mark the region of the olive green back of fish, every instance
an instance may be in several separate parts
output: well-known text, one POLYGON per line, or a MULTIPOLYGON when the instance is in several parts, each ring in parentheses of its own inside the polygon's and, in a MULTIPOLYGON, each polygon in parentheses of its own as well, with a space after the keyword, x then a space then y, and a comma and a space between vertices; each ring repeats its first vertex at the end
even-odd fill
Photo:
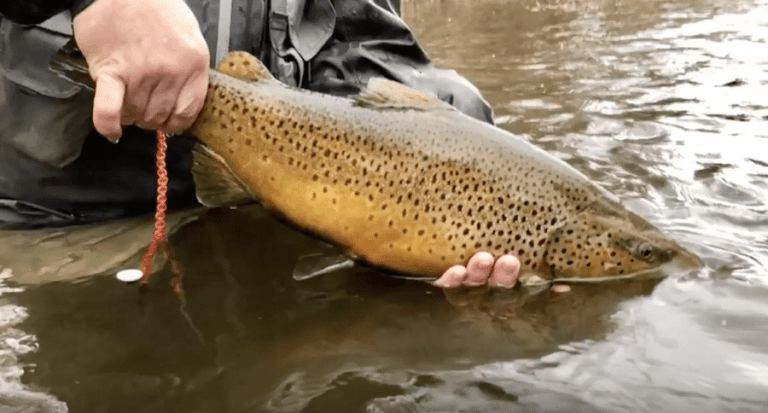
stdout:
MULTIPOLYGON (((454 264, 464 264, 473 253, 482 250, 498 255, 509 253, 519 255, 524 269, 552 276, 552 270, 568 275, 588 277, 619 273, 612 268, 565 259, 572 253, 589 257, 598 250, 583 243, 554 243, 552 235, 571 225, 583 230, 581 222, 596 214, 613 216, 604 229, 589 237, 603 237, 607 230, 640 236, 619 204, 573 168, 507 132, 462 115, 445 104, 399 84, 373 78, 365 92, 351 100, 287 88, 272 78, 258 60, 244 53, 232 53, 223 62, 220 70, 228 75, 213 73, 205 109, 191 130, 209 149, 198 153, 195 172, 199 198, 207 205, 233 204, 252 197, 292 223, 341 247, 345 251, 370 263, 404 273, 437 276, 454 264)), ((642 260, 633 270, 657 264, 642 260)), ((626 248, 620 252, 638 255, 626 248)))

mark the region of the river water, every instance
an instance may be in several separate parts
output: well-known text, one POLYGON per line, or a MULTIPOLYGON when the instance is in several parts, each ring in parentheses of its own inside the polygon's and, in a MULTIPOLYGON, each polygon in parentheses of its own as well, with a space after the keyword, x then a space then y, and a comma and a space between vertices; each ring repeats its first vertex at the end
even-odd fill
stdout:
POLYGON ((673 274, 663 280, 575 286, 570 294, 479 291, 447 294, 418 282, 389 278, 366 268, 351 268, 303 281, 294 280, 291 273, 299 258, 328 248, 268 217, 258 207, 190 211, 173 215, 173 247, 184 268, 186 303, 182 308, 168 287, 169 271, 164 267, 145 294, 114 279, 117 270, 135 265, 151 234, 151 222, 144 218, 70 230, 0 233, 0 412, 665 412, 765 412, 768 401, 768 161, 768 0, 410 0, 403 3, 403 14, 436 64, 459 71, 478 86, 495 109, 498 125, 528 139, 575 166, 698 255, 708 266, 692 274, 673 274))

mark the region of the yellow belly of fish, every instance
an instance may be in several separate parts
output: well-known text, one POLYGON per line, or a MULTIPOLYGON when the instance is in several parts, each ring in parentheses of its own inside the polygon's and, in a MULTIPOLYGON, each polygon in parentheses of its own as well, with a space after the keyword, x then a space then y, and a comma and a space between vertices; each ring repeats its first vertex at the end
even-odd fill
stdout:
POLYGON ((279 212, 292 222, 331 241, 347 253, 360 258, 371 264, 410 274, 439 276, 451 265, 465 262, 467 254, 445 240, 445 236, 425 219, 403 216, 401 208, 387 204, 381 194, 374 195, 375 191, 354 189, 313 180, 311 176, 297 176, 294 170, 286 170, 262 158, 259 162, 264 163, 262 178, 250 173, 248 185, 258 189, 258 196, 262 204, 279 212))

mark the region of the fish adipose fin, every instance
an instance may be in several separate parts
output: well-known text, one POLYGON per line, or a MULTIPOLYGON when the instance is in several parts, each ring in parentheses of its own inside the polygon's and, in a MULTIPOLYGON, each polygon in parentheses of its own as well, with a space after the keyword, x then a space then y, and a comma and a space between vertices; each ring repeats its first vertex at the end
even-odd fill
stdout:
POLYGON ((382 109, 398 109, 433 110, 437 109, 446 110, 453 110, 453 107, 448 104, 409 87, 391 80, 375 77, 370 79, 365 90, 352 98, 358 106, 382 109))
POLYGON ((218 71, 227 75, 246 80, 255 81, 275 79, 263 63, 256 57, 246 52, 238 51, 234 51, 226 54, 217 67, 218 71))
POLYGON ((196 144, 193 150, 193 163, 192 170, 197 198, 201 204, 211 207, 228 205, 229 206, 238 205, 253 202, 254 198, 240 181, 221 157, 202 144, 196 144))

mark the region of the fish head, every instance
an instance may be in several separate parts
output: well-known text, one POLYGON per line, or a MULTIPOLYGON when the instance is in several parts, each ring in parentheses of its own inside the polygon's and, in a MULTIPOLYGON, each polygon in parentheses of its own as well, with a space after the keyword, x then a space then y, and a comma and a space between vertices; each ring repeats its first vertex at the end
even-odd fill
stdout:
POLYGON ((565 223, 550 233, 545 260, 555 279, 577 279, 586 281, 607 278, 624 278, 656 272, 672 265, 676 268, 689 269, 701 267, 702 263, 696 256, 666 237, 649 223, 633 213, 626 212, 618 215, 601 215, 584 212, 565 223))

